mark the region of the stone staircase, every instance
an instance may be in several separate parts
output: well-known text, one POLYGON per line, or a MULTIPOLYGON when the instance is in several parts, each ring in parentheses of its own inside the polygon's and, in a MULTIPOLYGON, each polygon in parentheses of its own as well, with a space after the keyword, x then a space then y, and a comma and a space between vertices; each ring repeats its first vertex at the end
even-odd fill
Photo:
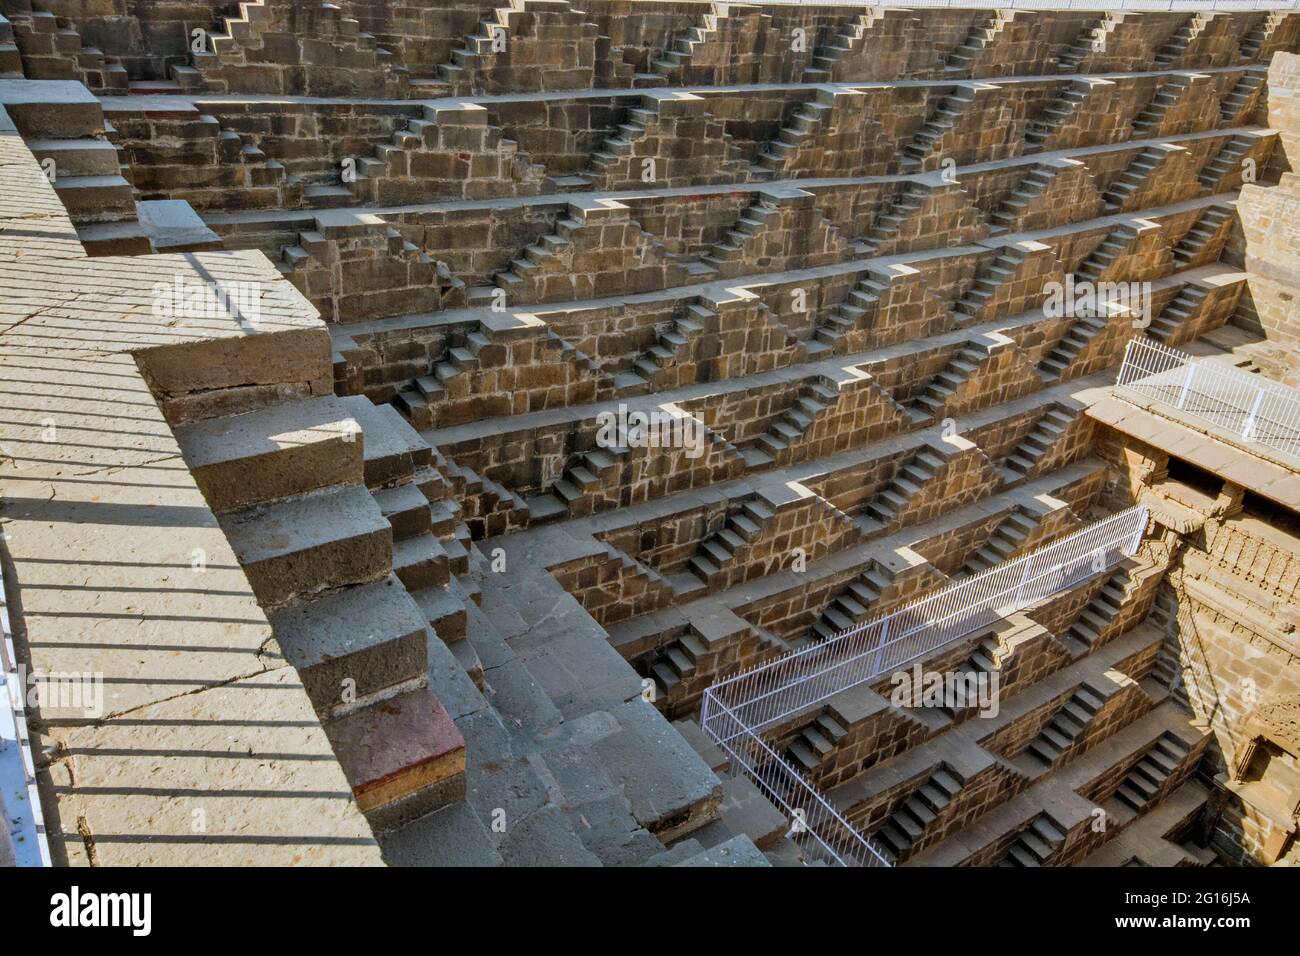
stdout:
POLYGON ((1092 339, 1107 328, 1107 322, 1103 319, 1091 316, 1083 316, 1075 320, 1063 336, 1040 363, 1039 370, 1045 381, 1056 381, 1063 380, 1080 355, 1087 349, 1092 339))
POLYGON ((1113 622, 1123 610, 1128 600, 1133 581, 1128 567, 1120 566, 1107 580, 1066 631, 1066 636, 1091 649, 1107 635, 1113 622))
POLYGON ((1069 699, 1056 712, 1035 738, 1028 745, 1024 751, 1048 767, 1055 766, 1064 754, 1072 748, 1105 702, 1105 696, 1084 683, 1076 689, 1069 699))
POLYGON ((962 788, 963 782, 955 773, 946 768, 941 768, 932 774, 927 781, 899 805, 872 835, 872 839, 885 849, 896 862, 901 862, 910 854, 912 846, 924 833, 929 825, 946 809, 962 788))
POLYGON ((1039 527, 1039 523, 1017 509, 999 524, 984 545, 978 549, 966 559, 963 570, 966 575, 973 575, 981 573, 996 565, 1014 558, 1024 549, 1025 543, 1039 527))
POLYGON ((704 267, 726 274, 735 274, 754 258, 748 253, 755 242, 760 241, 770 219, 774 224, 781 222, 781 213, 775 200, 766 196, 761 196, 746 207, 732 226, 724 232, 724 238, 712 244, 699 258, 704 267))
POLYGON ((601 189, 622 158, 632 152, 635 142, 646 135, 647 129, 657 118, 653 111, 642 106, 630 109, 624 122, 618 124, 615 132, 605 138, 597 149, 592 153, 588 170, 577 174, 566 185, 571 188, 584 189, 601 189))
POLYGON ((389 204, 425 202, 435 198, 490 198, 500 195, 536 195, 542 191, 545 167, 535 163, 496 127, 487 123, 487 110, 472 104, 447 107, 424 106, 422 118, 411 119, 391 134, 390 142, 377 145, 371 157, 362 157, 356 164, 355 175, 347 185, 355 202, 389 204), (492 168, 481 170, 486 156, 492 168))
POLYGON ((1063 435, 1074 426, 1075 419, 1058 408, 1051 408, 1039 419, 1026 437, 1006 458, 1003 466, 1017 479, 1032 477, 1036 473, 1040 462, 1056 445, 1063 435))
POLYGON ((1173 734, 1165 733, 1156 742, 1128 773, 1113 794, 1113 798, 1135 813, 1141 814, 1160 793, 1171 775, 1177 771, 1190 753, 1190 749, 1173 734))
POLYGON ((874 28, 883 22, 885 16, 872 11, 865 14, 859 14, 849 23, 840 29, 829 42, 815 49, 809 66, 804 69, 801 81, 823 83, 834 82, 838 64, 846 56, 861 50, 869 42, 874 28))
POLYGON ((941 472, 945 463, 933 450, 925 447, 912 456, 895 477, 863 509, 868 517, 877 521, 887 528, 895 526, 901 515, 905 513, 912 499, 941 472))
POLYGON ((1057 59, 1057 72, 1061 74, 1077 73, 1083 61, 1095 53, 1104 52, 1108 35, 1114 31, 1119 21, 1114 14, 1108 12, 1100 18, 1092 19, 1087 22, 1077 38, 1057 59))
POLYGON ((1220 113, 1224 125, 1239 125, 1246 120, 1258 101, 1265 87, 1266 75, 1248 70, 1237 83, 1225 94, 1220 102, 1220 113))
POLYGON ((925 186, 909 182, 897 193, 876 217, 870 230, 862 244, 863 251, 868 254, 878 251, 882 246, 898 237, 902 227, 922 208, 928 192, 925 186))
POLYGON ((1270 12, 1245 34, 1240 45, 1241 59, 1246 62, 1258 62, 1261 50, 1275 32, 1287 19, 1291 14, 1283 9, 1270 12))
POLYGON ((809 629, 808 638, 811 642, 831 639, 840 633, 865 621, 872 615, 872 608, 892 582, 880 567, 873 562, 871 567, 858 576, 844 592, 832 600, 809 629))
POLYGON ((781 128, 776 138, 770 141, 758 156, 757 165, 774 177, 780 176, 784 171, 787 159, 809 141, 820 134, 834 107, 835 91, 818 88, 813 99, 804 102, 795 110, 788 124, 781 128))
POLYGON ((848 334, 857 329, 864 327, 868 316, 874 314, 881 300, 888 292, 888 286, 867 274, 856 283, 844 299, 833 307, 821 322, 817 323, 813 337, 814 341, 824 344, 836 354, 844 354, 848 334))
POLYGON ((429 449, 389 410, 388 417, 365 399, 324 397, 294 401, 181 426, 175 431, 183 453, 271 622, 275 643, 265 653, 282 656, 296 667, 361 808, 377 831, 397 827, 464 797, 464 740, 427 684, 429 620, 409 591, 446 582, 446 560, 439 566, 430 549, 423 561, 409 561, 410 543, 432 538, 420 514, 429 515, 429 501, 422 488, 429 449))
POLYGON ((122 65, 106 60, 102 51, 95 47, 85 45, 81 34, 71 20, 51 12, 32 9, 29 2, 6 3, 7 21, 0 33, 0 62, 8 47, 8 68, 0 71, 34 80, 76 80, 96 94, 119 94, 128 91, 129 81, 127 71, 122 65))
POLYGON ((1180 240, 1172 251, 1173 260, 1180 271, 1201 264, 1206 252, 1216 245, 1220 246, 1235 217, 1233 210, 1229 207, 1215 205, 1208 208, 1185 235, 1180 240))
POLYGON ((1170 109, 1178 106, 1193 84, 1192 77, 1185 75, 1174 75, 1167 78, 1153 98, 1132 122, 1133 138, 1151 138, 1158 135, 1170 109))
POLYGON ((736 550, 755 540, 761 535, 763 526, 775 516, 775 512, 765 504, 755 499, 751 499, 744 502, 739 511, 728 516, 723 528, 703 542, 698 553, 688 561, 688 570, 707 585, 732 561, 736 550))
POLYGON ((1191 44, 1208 25, 1213 15, 1205 15, 1198 13, 1190 17, 1155 53, 1153 59, 1158 69, 1172 69, 1177 67, 1191 44))
POLYGON ((901 169, 904 173, 919 171, 933 165, 932 160, 938 158, 943 140, 961 119, 963 111, 974 101, 974 89, 964 87, 941 98, 936 108, 927 119, 923 127, 916 132, 902 150, 901 169))
MULTIPOLYGON (((1001 285, 1014 280, 1019 275, 1028 253, 1023 248, 1012 245, 1004 248, 992 264, 980 271, 973 282, 953 307, 960 325, 973 324, 985 318, 985 311, 990 301, 995 298, 1001 285)), ((1012 204, 1017 196, 1032 196, 1031 191, 1035 192, 1051 181, 1051 176, 1034 172, 1004 205, 1004 209, 1012 204), (1043 180, 1034 179, 1042 175, 1043 180)), ((1010 213, 1006 221, 1014 221, 1014 213, 1010 213)))
POLYGON ((684 84, 686 71, 693 59, 696 45, 709 42, 716 38, 719 19, 727 15, 725 5, 713 5, 710 13, 704 14, 702 25, 689 28, 686 35, 675 39, 671 46, 665 50, 661 56, 653 61, 651 65, 654 72, 665 78, 669 85, 679 86, 684 84))
POLYGON ((668 698, 682 682, 689 679, 696 673, 697 663, 703 656, 709 653, 708 647, 695 635, 686 634, 666 647, 655 656, 648 669, 650 677, 655 683, 656 697, 668 698))
POLYGON ((615 391, 618 396, 630 396, 695 384, 695 365, 691 360, 693 345, 705 331, 704 323, 712 314, 704 307, 694 303, 686 309, 691 318, 674 319, 667 328, 658 333, 656 343, 634 359, 630 370, 615 374, 615 391))
POLYGON ((620 443, 595 449, 581 454, 575 463, 567 467, 562 478, 552 486, 552 494, 562 502, 565 513, 572 517, 593 513, 594 509, 593 496, 598 489, 608 486, 612 477, 616 476, 632 452, 621 435, 620 443))
POLYGON ((1192 283, 1186 283, 1177 296, 1152 321, 1147 331, 1153 337, 1163 343, 1171 345, 1182 341, 1186 338, 1181 331, 1200 317, 1205 299, 1210 293, 1206 287, 1192 283))
POLYGON ((1046 865, 1051 857, 1065 842, 1066 836, 1048 814, 1039 814, 1012 844, 1006 855, 997 865, 1001 867, 1040 867, 1046 865))
POLYGON ((988 357, 987 351, 968 343, 959 349, 942 370, 930 379, 924 390, 914 401, 914 406, 933 418, 942 418, 948 404, 988 357))
POLYGON ((781 412, 770 427, 754 441, 752 448, 767 457, 767 463, 784 460, 791 445, 801 440, 817 419, 838 402, 840 394, 823 383, 814 383, 804 387, 792 406, 781 412))
POLYGON ((1090 94, 1091 88, 1086 84, 1075 80, 1037 117, 1026 124, 1025 135, 1025 151, 1043 151, 1048 150, 1052 135, 1073 119, 1090 94))
POLYGON ((993 14, 982 17, 971 30, 963 42, 947 56, 943 70, 950 73, 959 72, 970 76, 984 50, 993 44, 999 35, 1018 15, 1016 11, 1008 10, 997 10, 993 14))
MULTIPOLYGON (((173 66, 171 73, 176 91, 206 89, 218 93, 336 93, 330 81, 331 67, 324 65, 331 58, 322 48, 332 47, 333 57, 345 58, 352 74, 367 74, 367 93, 393 98, 411 95, 410 79, 407 70, 397 62, 391 52, 379 46, 374 35, 361 31, 359 21, 346 15, 338 4, 316 0, 290 10, 259 0, 247 0, 238 4, 239 14, 224 17, 223 32, 210 34, 207 50, 191 52, 192 73, 173 66)), ((349 92, 360 92, 355 82, 345 86, 349 92)), ((160 84, 152 83, 144 89, 156 93, 160 84)))
POLYGON ((1211 194, 1225 191, 1225 181, 1235 177, 1239 180, 1243 169, 1242 162, 1251 150, 1252 140, 1243 136, 1233 136, 1219 151, 1210 162, 1205 165, 1198 174, 1198 179, 1203 187, 1211 194))
POLYGON ((1103 194, 1107 210, 1113 212, 1131 208, 1134 196, 1139 195, 1149 180, 1162 166, 1168 160, 1170 153, 1158 147, 1146 147, 1138 154, 1121 175, 1106 188, 1103 194))
POLYGON ((785 751, 784 756, 787 762, 806 773, 815 772, 826 757, 833 752, 836 745, 847 736, 848 732, 834 717, 827 713, 823 713, 810 723, 801 728, 785 751))

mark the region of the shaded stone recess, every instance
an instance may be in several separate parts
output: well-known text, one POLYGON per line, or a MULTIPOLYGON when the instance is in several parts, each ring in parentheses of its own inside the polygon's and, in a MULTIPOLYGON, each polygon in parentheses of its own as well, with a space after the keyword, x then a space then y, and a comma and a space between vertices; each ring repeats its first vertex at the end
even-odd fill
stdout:
POLYGON ((675 865, 821 865, 829 861, 698 726, 699 703, 710 684, 837 635, 1138 503, 1150 514, 1135 556, 917 661, 917 671, 995 689, 993 700, 900 698, 896 673, 846 690, 766 731, 771 747, 896 864, 985 866, 1278 864, 1296 861, 1300 462, 1113 387, 1128 342, 1141 336, 1258 378, 1296 386, 1299 15, 1282 9, 1235 12, 942 9, 637 0, 125 2, 121 0, 0 0, 0 358, 8 388, 0 434, 0 559, 21 657, 36 671, 98 675, 102 699, 90 710, 51 692, 32 710, 43 804, 59 864, 675 865))

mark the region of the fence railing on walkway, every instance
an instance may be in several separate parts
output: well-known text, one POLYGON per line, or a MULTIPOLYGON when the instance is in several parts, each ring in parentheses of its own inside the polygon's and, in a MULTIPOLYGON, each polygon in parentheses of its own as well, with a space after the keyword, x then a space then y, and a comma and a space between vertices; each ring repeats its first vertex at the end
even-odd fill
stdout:
POLYGON ((1208 361, 1198 361, 1192 356, 1148 339, 1133 339, 1128 343, 1116 383, 1119 388, 1170 407, 1173 416, 1200 420, 1228 432, 1238 440, 1292 456, 1300 457, 1300 392, 1250 373, 1208 361))
POLYGON ((1021 557, 1000 564, 941 589, 908 606, 845 631, 832 638, 713 685, 705 693, 701 710, 701 729, 728 754, 733 772, 745 772, 792 821, 792 830, 810 837, 812 844, 841 864, 888 865, 885 857, 766 742, 762 734, 842 692, 898 670, 1001 619, 1110 570, 1135 553, 1149 521, 1146 507, 1137 506, 1106 518, 1021 557))
POLYGON ((0 567, 0 679, 4 680, 0 692, 0 860, 19 866, 50 866, 48 845, 35 780, 35 773, 27 731, 25 708, 25 688, 17 666, 5 594, 3 571, 0 567))

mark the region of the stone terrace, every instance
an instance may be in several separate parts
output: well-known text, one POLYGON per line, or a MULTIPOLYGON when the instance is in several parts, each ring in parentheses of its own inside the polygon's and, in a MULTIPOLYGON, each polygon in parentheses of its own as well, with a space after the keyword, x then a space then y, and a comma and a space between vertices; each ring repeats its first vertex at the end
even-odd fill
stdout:
POLYGON ((1294 576, 1266 595, 1241 548, 1285 554, 1298 503, 1249 484, 1250 449, 1170 457, 1157 416, 1118 407, 1109 389, 1127 342, 1138 334, 1295 385, 1295 243, 1277 237, 1295 217, 1300 15, 1283 10, 1086 12, 599 0, 383 4, 366 0, 138 5, 84 0, 0 0, 0 359, 6 415, 0 426, 0 546, 21 661, 36 672, 99 675, 104 706, 93 712, 42 700, 31 720, 54 861, 61 864, 805 865, 820 862, 749 778, 733 777, 695 720, 709 684, 895 608, 1139 501, 1153 517, 1133 560, 932 655, 925 669, 999 681, 997 710, 895 703, 889 680, 851 690, 774 730, 777 750, 899 865, 1181 865, 1282 859, 1295 845, 1274 792, 1300 751, 1284 733, 1299 666, 1282 610, 1294 576), (1263 705, 1214 692, 1221 671, 1259 683, 1263 705), (1061 304, 1055 292, 1136 288, 1137 299, 1061 304), (1249 642, 1270 647, 1281 676, 1242 672, 1249 642))

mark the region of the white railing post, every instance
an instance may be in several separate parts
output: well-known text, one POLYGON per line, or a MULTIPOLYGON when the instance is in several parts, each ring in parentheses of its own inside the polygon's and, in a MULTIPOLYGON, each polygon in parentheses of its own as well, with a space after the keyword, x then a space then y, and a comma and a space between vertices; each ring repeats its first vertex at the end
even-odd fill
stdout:
POLYGON ((872 668, 871 676, 877 675, 881 672, 883 665, 883 656, 890 629, 890 618, 886 618, 881 627, 881 634, 875 661, 872 668))
POLYGON ((1182 386, 1182 391, 1176 407, 1181 410, 1185 407, 1186 401, 1188 396, 1195 371, 1197 366, 1194 362, 1187 363, 1187 373, 1182 386))
POLYGON ((1249 440, 1255 423, 1255 419, 1265 394, 1263 389, 1257 389, 1254 399, 1241 434, 1243 440, 1249 440))

